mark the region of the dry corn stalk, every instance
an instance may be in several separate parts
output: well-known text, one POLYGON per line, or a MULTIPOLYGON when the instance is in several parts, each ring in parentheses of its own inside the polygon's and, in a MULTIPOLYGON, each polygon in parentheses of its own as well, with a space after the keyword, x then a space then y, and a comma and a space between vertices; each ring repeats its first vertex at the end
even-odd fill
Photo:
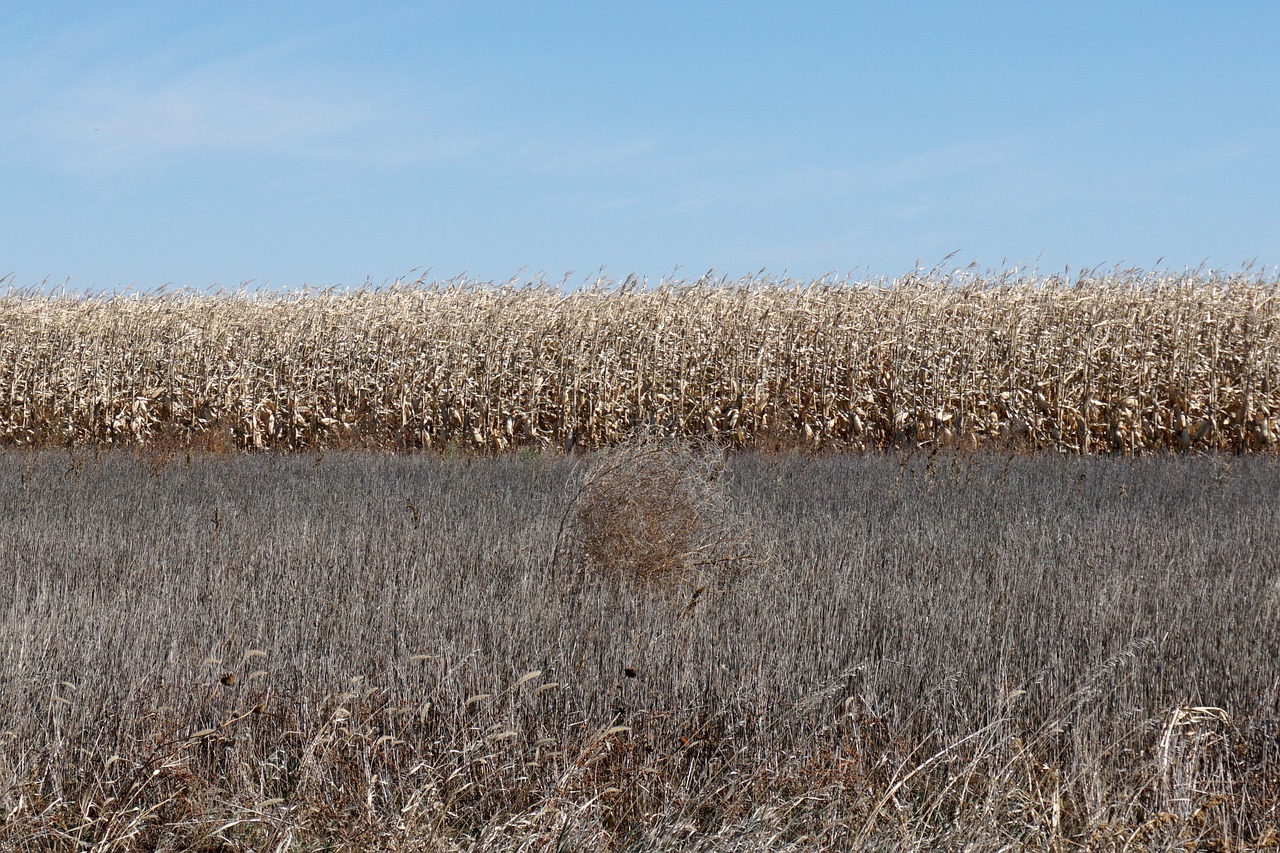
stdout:
POLYGON ((12 445, 147 443, 159 440, 216 447, 299 449, 338 445, 500 452, 522 446, 573 449, 612 445, 643 424, 658 434, 711 439, 724 446, 795 445, 866 449, 898 444, 1000 444, 1078 452, 1274 448, 1280 431, 1280 285, 1248 275, 1125 272, 1076 279, 959 273, 874 282, 707 281, 643 287, 633 280, 565 293, 545 285, 499 287, 462 280, 378 290, 200 294, 183 292, 109 298, 12 292, 0 299, 0 442, 12 445))

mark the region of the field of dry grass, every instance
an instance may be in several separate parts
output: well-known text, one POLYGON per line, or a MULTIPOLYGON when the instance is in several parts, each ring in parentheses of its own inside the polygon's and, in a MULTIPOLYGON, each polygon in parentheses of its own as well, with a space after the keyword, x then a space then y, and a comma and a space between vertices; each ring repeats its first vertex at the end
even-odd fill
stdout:
POLYGON ((737 456, 696 468, 700 482, 663 479, 691 469, 613 456, 508 455, 492 458, 347 453, 164 456, 78 450, 0 452, 0 847, 17 850, 369 850, 1258 849, 1280 841, 1280 470, 1268 456, 1149 458, 964 454, 737 456), (633 471, 683 505, 715 509, 712 527, 673 526, 649 500, 625 501, 616 485, 633 471), (601 545, 600 513, 613 513, 623 532, 650 527, 656 550, 601 545))
POLYGON ((629 281, 568 293, 546 286, 506 287, 462 281, 350 292, 209 295, 177 293, 108 298, 11 292, 0 299, 0 444, 41 447, 138 444, 209 448, 429 448, 490 454, 514 448, 592 448, 611 445, 641 423, 657 431, 743 448, 789 447, 863 449, 925 445, 1048 448, 1077 452, 1267 450, 1280 437, 1280 284, 1259 275, 1122 271, 1075 278, 964 273, 914 275, 888 283, 686 282, 645 289, 629 281))

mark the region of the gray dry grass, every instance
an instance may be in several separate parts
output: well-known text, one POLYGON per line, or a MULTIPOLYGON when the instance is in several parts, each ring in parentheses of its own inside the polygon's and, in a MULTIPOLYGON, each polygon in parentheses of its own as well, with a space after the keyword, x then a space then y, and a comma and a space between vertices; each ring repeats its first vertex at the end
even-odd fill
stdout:
POLYGON ((16 850, 466 850, 1232 849, 1274 845, 1280 825, 1280 469, 1266 458, 1113 459, 975 456, 731 458, 722 476, 725 493, 756 541, 770 544, 771 562, 682 606, 611 574, 566 584, 551 559, 567 503, 591 459, 518 456, 467 461, 363 454, 142 457, 131 453, 6 452, 0 456, 0 846, 16 850))

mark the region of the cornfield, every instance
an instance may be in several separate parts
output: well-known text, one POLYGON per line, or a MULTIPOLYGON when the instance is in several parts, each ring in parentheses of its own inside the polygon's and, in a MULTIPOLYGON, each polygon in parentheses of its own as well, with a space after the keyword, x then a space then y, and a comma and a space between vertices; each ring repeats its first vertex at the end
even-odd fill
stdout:
POLYGON ((892 281, 799 283, 765 278, 666 283, 651 289, 632 278, 567 293, 546 284, 497 285, 461 280, 349 291, 196 293, 188 291, 107 297, 10 290, 0 301, 0 443, 21 446, 146 444, 167 441, 189 446, 299 449, 344 446, 499 452, 521 447, 571 449, 609 446, 641 426, 658 434, 702 438, 733 447, 804 446, 859 450, 914 445, 1002 446, 1135 453, 1152 450, 1260 450, 1274 446, 1280 426, 1280 282, 1259 275, 1127 271, 1077 277, 960 273, 914 275, 892 281))

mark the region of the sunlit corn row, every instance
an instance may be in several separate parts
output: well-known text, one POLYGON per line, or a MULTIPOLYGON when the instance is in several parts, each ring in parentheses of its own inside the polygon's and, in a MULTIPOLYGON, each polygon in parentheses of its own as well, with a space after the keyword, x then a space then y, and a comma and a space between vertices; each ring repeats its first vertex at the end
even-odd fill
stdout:
POLYGON ((1011 445, 1083 452, 1268 448, 1280 433, 1280 282, 1252 275, 1130 273, 1085 278, 952 275, 903 278, 892 282, 796 284, 765 279, 667 284, 654 288, 611 283, 570 293, 546 286, 503 287, 464 281, 341 292, 199 294, 186 292, 109 298, 12 292, 0 299, 0 442, 17 445, 144 443, 165 440, 251 448, 305 448, 351 445, 499 452, 518 447, 586 448, 610 444, 642 425, 663 433, 706 437, 735 446, 800 445, 866 449, 908 444, 1011 445))

